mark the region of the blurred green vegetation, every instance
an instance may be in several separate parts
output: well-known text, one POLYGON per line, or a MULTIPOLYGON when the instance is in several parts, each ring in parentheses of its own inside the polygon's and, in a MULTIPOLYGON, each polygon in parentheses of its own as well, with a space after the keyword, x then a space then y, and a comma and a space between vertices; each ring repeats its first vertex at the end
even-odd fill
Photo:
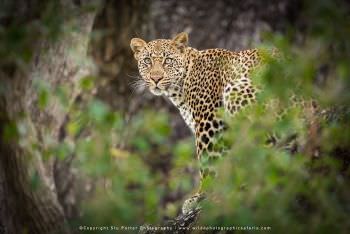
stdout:
POLYGON ((282 149, 263 147, 267 133, 272 131, 285 136, 298 132, 298 140, 306 142, 310 137, 302 108, 292 107, 290 100, 292 94, 317 101, 322 109, 331 109, 335 107, 349 107, 350 69, 350 42, 349 12, 338 5, 338 1, 307 2, 304 14, 310 24, 303 30, 304 37, 302 41, 294 42, 299 32, 291 28, 289 35, 273 34, 266 35, 266 42, 262 49, 276 46, 283 55, 278 59, 266 57, 267 64, 254 73, 254 81, 263 89, 258 98, 260 104, 278 99, 280 103, 274 108, 264 108, 258 104, 246 109, 233 119, 227 119, 230 130, 223 135, 224 141, 232 147, 224 159, 217 164, 219 175, 217 180, 208 179, 208 184, 214 201, 206 201, 200 224, 210 226, 270 226, 273 233, 347 233, 350 228, 350 180, 349 158, 350 140, 350 122, 348 109, 342 112, 343 118, 329 117, 320 119, 321 130, 317 134, 319 156, 314 157, 304 152, 292 154, 282 149), (282 119, 275 118, 281 110, 288 110, 282 119))
MULTIPOLYGON (((50 108, 50 103, 56 101, 69 113, 69 119, 65 125, 65 131, 67 135, 62 142, 52 142, 49 135, 43 137, 46 146, 43 154, 44 158, 54 157, 63 160, 73 155, 75 158, 73 166, 81 171, 81 176, 86 177, 93 181, 94 192, 82 205, 83 215, 80 220, 70 220, 73 226, 84 224, 91 226, 96 225, 133 226, 145 223, 159 223, 166 217, 173 217, 177 215, 181 206, 181 201, 176 196, 190 194, 194 187, 192 174, 188 172, 189 167, 196 168, 196 160, 194 156, 194 139, 186 139, 178 142, 174 145, 170 139, 169 114, 165 111, 143 110, 126 122, 121 113, 112 109, 105 103, 88 93, 95 87, 96 76, 82 77, 79 84, 86 95, 84 100, 77 103, 72 103, 67 100, 67 87, 59 86, 54 90, 48 85, 40 81, 33 82, 38 92, 38 104, 41 109, 50 108), (175 193, 175 203, 170 203, 168 197, 175 193), (165 168, 170 163, 163 160, 171 160, 171 168, 165 168)), ((24 146, 33 149, 38 145, 24 133, 20 138, 24 146)), ((38 186, 39 181, 37 175, 33 173, 33 189, 38 186)))
MULTIPOLYGON (((215 180, 209 179, 204 183, 212 198, 204 202, 202 214, 199 223, 206 226, 271 226, 273 233, 346 233, 350 228, 350 186, 349 175, 350 126, 349 115, 342 119, 332 119, 322 122, 322 130, 318 135, 321 157, 315 158, 303 153, 292 154, 284 150, 265 146, 266 136, 272 130, 280 135, 298 134, 298 139, 308 140, 306 125, 299 107, 291 108, 289 97, 293 94, 316 100, 322 108, 349 106, 350 100, 350 25, 349 12, 338 6, 337 1, 306 1, 304 16, 309 24, 301 32, 292 27, 287 35, 277 34, 267 34, 262 48, 274 46, 279 49, 284 58, 276 60, 267 56, 267 64, 254 74, 254 81, 264 90, 258 98, 259 103, 280 99, 278 108, 265 109, 260 105, 254 105, 244 110, 233 119, 227 119, 229 126, 222 139, 231 147, 224 159, 216 163, 218 176, 215 180), (280 120, 274 114, 288 108, 286 116, 280 120), (304 35, 302 42, 295 40, 300 33, 304 35)), ((178 214, 182 200, 196 189, 192 171, 198 171, 193 139, 189 138, 174 143, 170 138, 169 114, 165 110, 143 109, 127 121, 119 110, 112 110, 106 103, 88 94, 94 88, 97 77, 81 77, 80 87, 87 96, 79 103, 73 103, 65 97, 70 88, 61 86, 54 90, 47 84, 38 81, 34 83, 38 93, 38 104, 40 109, 49 108, 51 100, 56 99, 69 114, 69 120, 66 125, 67 137, 61 142, 51 142, 49 136, 44 137, 44 150, 33 138, 27 138, 27 124, 22 122, 8 125, 5 132, 8 138, 18 136, 22 145, 45 158, 56 157, 62 160, 72 155, 76 158, 73 165, 94 182, 94 193, 82 204, 83 214, 80 220, 72 220, 72 225, 87 224, 92 226, 158 224, 166 217, 173 217, 178 214), (164 160, 171 160, 170 166, 164 160)), ((6 30, 8 40, 1 40, 0 53, 3 59, 2 65, 14 56, 19 56, 15 60, 28 61, 27 44, 18 41, 31 36, 21 35, 22 31, 29 34, 28 30, 10 28, 6 30), (18 48, 17 43, 25 46, 18 48)), ((51 36, 59 23, 44 14, 42 30, 51 36)), ((33 173, 33 189, 38 186, 37 175, 33 173)), ((5 31, 1 28, 0 35, 4 37, 5 31)))

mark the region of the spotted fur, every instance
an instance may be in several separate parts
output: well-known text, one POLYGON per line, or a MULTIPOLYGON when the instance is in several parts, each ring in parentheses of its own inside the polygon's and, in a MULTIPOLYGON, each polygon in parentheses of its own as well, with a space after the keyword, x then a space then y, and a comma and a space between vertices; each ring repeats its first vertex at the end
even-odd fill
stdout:
POLYGON ((256 91, 250 79, 250 73, 256 66, 260 64, 260 57, 257 49, 234 52, 223 49, 211 49, 199 51, 187 45, 188 37, 186 33, 180 33, 173 39, 158 39, 147 43, 141 39, 135 38, 131 40, 131 47, 138 62, 139 71, 141 76, 151 92, 156 95, 163 95, 169 98, 172 102, 179 110, 183 118, 196 137, 196 149, 198 157, 206 153, 214 155, 213 146, 215 140, 214 136, 224 128, 224 124, 216 112, 220 107, 224 107, 225 111, 233 116, 236 113, 243 107, 252 103, 255 99, 256 91))

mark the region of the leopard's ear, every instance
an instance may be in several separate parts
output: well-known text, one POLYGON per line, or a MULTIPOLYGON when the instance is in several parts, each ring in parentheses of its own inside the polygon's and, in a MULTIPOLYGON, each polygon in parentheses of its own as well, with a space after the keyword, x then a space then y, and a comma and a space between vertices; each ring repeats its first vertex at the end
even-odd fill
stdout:
POLYGON ((182 53, 187 46, 188 44, 188 34, 184 32, 182 32, 178 34, 172 39, 178 49, 179 49, 182 53))
POLYGON ((145 47, 147 43, 143 40, 139 38, 132 38, 130 44, 130 46, 133 52, 134 52, 134 56, 137 61, 139 58, 139 54, 144 47, 145 47))

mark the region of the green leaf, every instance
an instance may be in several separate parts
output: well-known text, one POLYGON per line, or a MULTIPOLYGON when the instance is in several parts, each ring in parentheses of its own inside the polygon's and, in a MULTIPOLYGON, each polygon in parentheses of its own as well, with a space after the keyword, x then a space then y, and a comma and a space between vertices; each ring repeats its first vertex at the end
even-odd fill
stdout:
POLYGON ((90 118, 94 120, 99 123, 102 123, 105 119, 108 113, 108 107, 103 102, 96 100, 94 100, 90 103, 89 108, 89 114, 90 118))

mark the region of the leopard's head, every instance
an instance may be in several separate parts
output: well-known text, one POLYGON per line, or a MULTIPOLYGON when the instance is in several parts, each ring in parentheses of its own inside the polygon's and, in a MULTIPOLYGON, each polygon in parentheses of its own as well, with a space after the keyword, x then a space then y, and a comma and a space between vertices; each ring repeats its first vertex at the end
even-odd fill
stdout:
POLYGON ((151 41, 147 43, 143 40, 139 38, 133 38, 130 44, 131 48, 134 53, 134 56, 138 63, 139 72, 145 85, 146 85, 153 94, 158 95, 168 95, 171 89, 179 89, 182 87, 178 87, 182 80, 185 74, 185 68, 186 64, 185 53, 188 41, 188 35, 185 33, 180 33, 172 39, 159 39, 151 41))

